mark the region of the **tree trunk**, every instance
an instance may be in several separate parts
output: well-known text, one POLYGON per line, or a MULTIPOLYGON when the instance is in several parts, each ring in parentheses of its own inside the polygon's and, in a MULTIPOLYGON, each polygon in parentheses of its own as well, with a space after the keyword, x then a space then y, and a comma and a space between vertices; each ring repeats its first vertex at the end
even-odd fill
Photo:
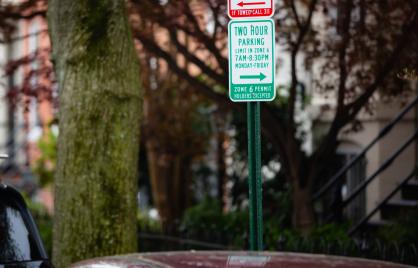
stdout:
MULTIPOLYGON (((194 126, 197 103, 195 98, 190 95, 191 90, 187 88, 172 74, 163 72, 151 73, 145 77, 157 77, 158 87, 153 91, 150 86, 145 86, 144 99, 144 117, 143 122, 144 138, 147 156, 153 201, 161 219, 163 230, 166 234, 175 234, 177 230, 177 224, 181 219, 185 210, 189 206, 193 192, 191 191, 192 177, 191 163, 194 156, 202 154, 204 146, 201 141, 207 139, 195 131, 194 126)), ((145 85, 150 85, 150 81, 145 80, 145 85)))
POLYGON ((139 70, 134 46, 123 0, 86 0, 82 1, 64 0, 50 0, 48 14, 50 34, 53 47, 53 56, 60 94, 58 161, 55 183, 55 205, 53 253, 53 260, 58 268, 65 267, 78 260, 99 256, 133 252, 137 250, 136 227, 136 202, 139 143, 139 128, 141 109, 139 70))
POLYGON ((187 208, 190 202, 190 187, 191 181, 190 166, 190 162, 187 158, 180 155, 174 155, 164 152, 159 152, 154 145, 157 141, 151 138, 147 140, 146 144, 148 163, 149 163, 150 177, 154 203, 160 215, 164 233, 169 234, 173 234, 176 232, 177 222, 180 221, 186 208, 187 208))
POLYGON ((309 234, 315 224, 314 207, 313 208, 312 193, 310 187, 301 188, 298 184, 292 188, 292 202, 293 206, 292 210, 292 224, 295 229, 299 231, 303 234, 309 234))
POLYGON ((225 146, 226 135, 224 131, 222 129, 218 129, 217 138, 217 166, 218 188, 218 198, 219 202, 221 205, 222 211, 227 211, 227 207, 226 200, 227 202, 226 189, 227 178, 225 158, 226 153, 225 146))

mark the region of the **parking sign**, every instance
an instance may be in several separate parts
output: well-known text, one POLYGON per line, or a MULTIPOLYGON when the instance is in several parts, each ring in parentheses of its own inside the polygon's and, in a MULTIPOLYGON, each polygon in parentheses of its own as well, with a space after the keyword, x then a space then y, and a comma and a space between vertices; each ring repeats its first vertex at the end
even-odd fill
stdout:
POLYGON ((229 93, 231 101, 272 101, 275 97, 275 89, 274 85, 275 75, 275 61, 274 57, 275 37, 274 22, 270 19, 262 20, 234 20, 230 22, 228 27, 229 33, 229 93))

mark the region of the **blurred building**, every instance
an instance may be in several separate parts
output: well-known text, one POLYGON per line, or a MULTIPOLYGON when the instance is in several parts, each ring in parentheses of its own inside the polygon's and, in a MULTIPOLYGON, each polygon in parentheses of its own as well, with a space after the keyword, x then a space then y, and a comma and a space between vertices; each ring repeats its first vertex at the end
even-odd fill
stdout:
MULTIPOLYGON (((392 130, 375 144, 339 181, 328 193, 333 199, 338 198, 342 201, 373 176, 373 180, 342 212, 344 218, 355 222, 360 220, 375 209, 377 205, 387 197, 413 170, 417 161, 417 142, 413 141, 384 169, 390 157, 402 148, 404 144, 417 130, 417 108, 413 108, 394 126, 392 130), (374 177, 374 175, 378 169, 384 170, 374 177)), ((416 85, 409 84, 411 90, 409 95, 387 98, 376 93, 371 107, 372 112, 362 111, 358 118, 361 128, 355 131, 349 131, 349 127, 341 131, 335 166, 330 167, 327 178, 331 178, 338 170, 348 163, 366 148, 406 106, 410 102, 414 100, 416 96, 415 91, 416 85)), ((301 83, 297 86, 300 100, 297 106, 298 111, 296 121, 300 124, 300 128, 307 134, 303 147, 307 154, 311 154, 316 145, 317 138, 327 130, 335 114, 336 96, 332 94, 324 94, 315 88, 315 81, 319 76, 317 69, 320 60, 312 65, 310 69, 305 69, 303 53, 298 59, 298 76, 301 83), (305 107, 303 98, 310 98, 309 107, 305 107), (313 122, 318 120, 319 124, 313 130, 313 122), (330 107, 325 111, 321 108, 325 106, 330 107)), ((400 189, 393 198, 374 215, 370 223, 379 225, 384 224, 393 217, 397 215, 396 211, 404 211, 418 206, 418 183, 412 181, 400 189)), ((290 84, 291 76, 290 56, 287 48, 278 46, 276 55, 278 56, 277 88, 285 88, 290 84)), ((155 38, 162 47, 170 47, 168 33, 157 27, 152 30, 155 38)), ((201 23, 206 24, 209 30, 211 23, 209 13, 203 6, 195 3, 195 10, 201 19, 201 23)), ((151 70, 164 71, 168 68, 163 60, 150 59, 151 70)), ((314 24, 322 24, 324 13, 318 12, 315 16, 314 24)), ((189 40, 184 36, 179 36, 179 40, 190 47, 194 46, 193 40, 189 40)), ((157 89, 156 79, 150 74, 150 89, 157 89)), ((330 10, 330 16, 339 17, 338 10, 330 10)), ((279 90, 278 97, 286 97, 286 90, 279 90)), ((211 169, 216 170, 216 162, 212 156, 211 169)), ((203 58, 206 56, 204 51, 199 51, 196 55, 203 58)), ((145 120, 147 120, 147 110, 149 103, 145 102, 145 120)), ((185 59, 179 56, 178 61, 188 63, 185 59)), ((201 71, 195 68, 189 72, 194 73, 201 71)), ((338 32, 335 28, 334 36, 337 40, 338 32)), ((160 72, 157 76, 163 77, 160 72)))
MULTIPOLYGON (((38 178, 33 171, 33 167, 41 155, 38 143, 49 131, 54 116, 53 101, 48 90, 52 88, 52 83, 43 72, 50 68, 49 58, 49 41, 46 20, 40 15, 28 20, 20 20, 16 22, 14 31, 11 36, 5 37, 8 42, 0 45, 0 68, 1 72, 0 81, 0 152, 9 154, 9 159, 0 162, 0 180, 14 186, 31 194, 35 193, 38 183, 38 178), (4 73, 12 68, 16 70, 9 76, 4 73)), ((45 197, 49 207, 53 207, 51 197, 45 197)), ((42 191, 39 196, 43 198, 42 191)))
MULTIPOLYGON (((417 96, 418 84, 412 81, 406 83, 407 93, 394 97, 386 97, 378 91, 374 95, 370 111, 363 110, 358 116, 359 130, 351 131, 351 125, 342 130, 339 137, 338 157, 334 167, 330 167, 329 178, 364 150, 379 135, 384 136, 375 143, 359 161, 342 176, 340 182, 327 193, 334 199, 336 194, 342 200, 346 198, 369 179, 373 181, 343 210, 344 217, 355 223, 370 213, 385 199, 413 172, 418 160, 417 140, 414 136, 418 129, 418 107, 412 107, 394 126, 386 135, 381 135, 387 127, 417 96), (388 160, 397 153, 392 162, 388 160), (384 171, 376 173, 380 168, 384 171), (410 140, 409 145, 405 144, 410 140)), ((314 81, 321 77, 317 68, 322 64, 319 59, 307 70, 304 64, 304 54, 298 58, 298 76, 301 83, 298 89, 299 96, 309 96, 310 104, 309 108, 305 108, 301 101, 297 106, 299 110, 297 121, 301 123, 301 128, 308 133, 303 148, 309 155, 316 146, 316 140, 327 131, 335 115, 337 98, 334 91, 325 94, 316 88, 314 81), (312 123, 318 119, 315 129, 312 129, 312 123), (325 105, 327 109, 322 109, 325 105)), ((418 182, 415 177, 410 182, 400 188, 392 198, 378 210, 370 220, 369 225, 378 226, 386 224, 395 218, 406 214, 412 209, 418 207, 418 182)), ((285 47, 277 47, 280 60, 278 75, 278 86, 285 87, 290 84, 290 57, 285 51, 285 47)), ((313 24, 319 25, 324 22, 322 12, 318 12, 314 16, 313 24)), ((335 39, 339 38, 337 32, 330 32, 322 33, 328 37, 333 34, 335 39)), ((338 16, 338 11, 330 11, 330 16, 338 16)), ((279 96, 287 92, 279 92, 279 96)))
MULTIPOLYGON (((28 82, 31 86, 42 85, 49 88, 51 81, 36 75, 29 75, 33 71, 45 67, 45 60, 23 65, 10 77, 0 75, 0 152, 10 154, 10 159, 0 163, 0 179, 20 186, 31 185, 36 179, 30 167, 40 155, 37 143, 49 130, 49 124, 53 118, 54 110, 51 99, 38 94, 37 98, 22 97, 18 101, 14 101, 16 89, 28 82)), ((344 199, 352 192, 385 163, 390 156, 394 154, 417 129, 417 109, 414 108, 402 118, 388 134, 373 146, 361 160, 348 171, 334 191, 344 199)), ((331 170, 335 172, 361 152, 385 127, 392 119, 396 117, 409 101, 416 97, 411 95, 407 98, 402 97, 385 100, 377 96, 374 102, 373 113, 361 113, 359 119, 363 128, 355 132, 342 132, 338 152, 339 158, 336 164, 331 170)), ((417 145, 414 141, 380 174, 372 182, 344 212, 347 218, 358 220, 373 210, 379 202, 386 198, 413 169, 417 161, 417 145)), ((333 117, 336 99, 333 95, 324 96, 316 91, 313 81, 316 77, 315 69, 306 70, 303 66, 303 57, 299 57, 300 94, 311 97, 312 108, 306 109, 300 101, 298 119, 307 134, 304 149, 309 155, 315 146, 315 137, 321 134, 321 130, 326 129, 333 117), (312 122, 320 115, 320 124, 316 134, 312 129, 312 122), (332 108, 323 113, 320 108, 325 105, 332 108)), ((48 58, 49 43, 46 22, 43 17, 34 17, 33 19, 17 22, 15 31, 7 44, 0 44, 0 68, 4 70, 7 62, 32 56, 37 50, 40 58, 48 58)), ((383 216, 378 213, 371 220, 380 225, 394 211, 399 211, 405 208, 418 206, 416 195, 418 186, 417 182, 411 182, 391 199, 383 216)), ((144 119, 146 124, 154 121, 150 99, 153 90, 157 89, 159 81, 168 71, 168 66, 161 60, 154 58, 143 58, 142 60, 149 63, 148 86, 150 91, 145 94, 144 119)), ((277 47, 280 62, 278 72, 277 86, 287 86, 290 81, 290 68, 289 57, 283 47, 277 47)), ((150 28, 156 41, 163 47, 170 47, 170 39, 167 32, 155 26, 150 28)), ((211 22, 205 6, 194 2, 193 9, 200 19, 200 23, 210 28, 211 22)), ((191 50, 196 50, 197 57, 208 60, 205 51, 199 50, 196 44, 186 36, 179 33, 178 40, 191 50)), ((183 65, 191 66, 188 69, 191 74, 197 75, 200 71, 183 57, 177 56, 177 60, 183 65)), ((212 169, 216 170, 216 157, 214 153, 208 161, 212 169)), ((216 178, 212 176, 210 185, 216 188, 216 178)), ((279 91, 279 97, 287 92, 279 91)), ((320 14, 315 20, 321 20, 320 14)), ((150 146, 149 151, 156 150, 150 146)))

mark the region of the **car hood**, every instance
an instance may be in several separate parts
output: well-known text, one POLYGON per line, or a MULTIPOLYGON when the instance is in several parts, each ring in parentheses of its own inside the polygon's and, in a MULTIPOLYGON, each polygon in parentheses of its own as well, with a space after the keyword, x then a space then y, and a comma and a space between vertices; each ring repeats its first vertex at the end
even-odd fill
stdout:
POLYGON ((188 251, 184 252, 169 252, 138 254, 123 255, 117 256, 99 258, 88 260, 74 264, 69 267, 76 268, 176 268, 208 268, 239 267, 243 268, 250 267, 277 268, 329 268, 333 267, 344 268, 352 268, 356 267, 369 268, 390 268, 411 267, 403 265, 371 260, 323 255, 268 252, 250 252, 228 251, 188 251))

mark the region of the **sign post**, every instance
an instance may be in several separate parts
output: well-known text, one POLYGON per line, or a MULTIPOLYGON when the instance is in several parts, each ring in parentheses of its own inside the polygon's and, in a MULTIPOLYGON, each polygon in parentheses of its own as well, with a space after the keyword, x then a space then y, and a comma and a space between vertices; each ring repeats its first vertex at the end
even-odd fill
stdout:
POLYGON ((275 29, 273 20, 269 19, 274 13, 274 0, 228 0, 228 15, 232 19, 228 26, 229 62, 229 98, 235 102, 247 102, 248 153, 249 189, 250 229, 250 250, 263 251, 262 185, 261 166, 260 101, 273 101, 276 95, 275 86, 275 29))
POLYGON ((261 165, 261 146, 260 123, 260 102, 247 102, 247 115, 248 149, 249 179, 249 186, 250 230, 250 249, 259 251, 263 250, 263 226, 262 203, 262 188, 261 165))

